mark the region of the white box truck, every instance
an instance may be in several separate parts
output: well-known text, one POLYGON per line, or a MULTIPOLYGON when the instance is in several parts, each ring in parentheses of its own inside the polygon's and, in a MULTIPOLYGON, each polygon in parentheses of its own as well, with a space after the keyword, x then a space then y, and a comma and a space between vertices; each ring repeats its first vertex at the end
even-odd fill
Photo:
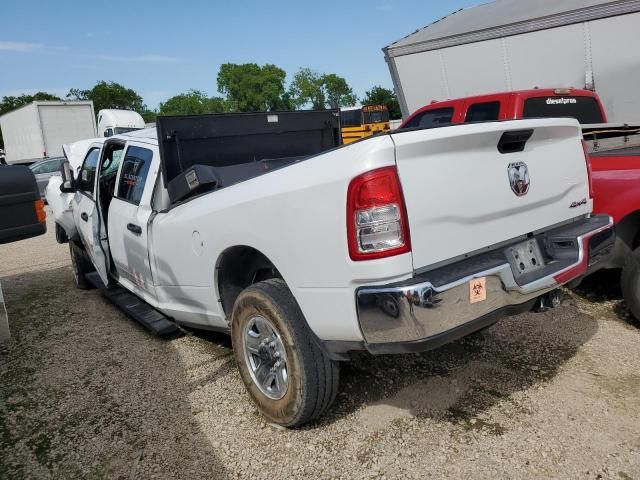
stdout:
POLYGON ((439 101, 500 92, 542 88, 583 88, 596 92, 602 101, 610 122, 627 123, 637 122, 640 102, 637 85, 640 74, 640 58, 637 49, 640 39, 640 3, 636 0, 498 0, 474 7, 460 10, 393 43, 383 49, 404 118, 434 100, 439 101))
POLYGON ((62 145, 80 140, 96 137, 96 126, 93 101, 36 101, 0 116, 0 127, 3 136, 7 163, 21 163, 28 164, 47 157, 63 156, 62 145))

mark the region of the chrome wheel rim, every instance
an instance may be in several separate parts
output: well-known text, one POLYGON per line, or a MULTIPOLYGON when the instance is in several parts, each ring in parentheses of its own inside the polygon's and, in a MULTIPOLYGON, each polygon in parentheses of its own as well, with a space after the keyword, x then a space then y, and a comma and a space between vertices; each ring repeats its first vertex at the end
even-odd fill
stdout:
POLYGON ((245 362, 253 381, 263 394, 269 398, 275 400, 281 399, 287 392, 289 380, 286 353, 281 337, 271 322, 262 316, 257 315, 250 318, 244 327, 242 338, 244 358, 245 362))

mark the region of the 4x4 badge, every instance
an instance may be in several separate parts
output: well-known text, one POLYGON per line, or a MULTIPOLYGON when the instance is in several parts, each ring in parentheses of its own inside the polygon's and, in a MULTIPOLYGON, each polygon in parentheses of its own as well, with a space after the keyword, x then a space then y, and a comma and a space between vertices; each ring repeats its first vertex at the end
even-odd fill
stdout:
POLYGON ((530 179, 527 165, 523 162, 516 162, 508 164, 508 177, 512 191, 519 197, 527 194, 530 186, 530 179))

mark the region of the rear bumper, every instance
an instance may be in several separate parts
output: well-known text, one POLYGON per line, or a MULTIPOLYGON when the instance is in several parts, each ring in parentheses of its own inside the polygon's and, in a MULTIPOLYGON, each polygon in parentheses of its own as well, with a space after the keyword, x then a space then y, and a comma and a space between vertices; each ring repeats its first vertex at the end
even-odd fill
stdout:
POLYGON ((604 261, 614 242, 613 220, 605 215, 582 219, 536 235, 546 265, 537 271, 517 277, 507 258, 506 250, 512 245, 520 243, 522 238, 501 247, 416 276, 405 282, 383 286, 361 287, 356 292, 358 319, 367 350, 375 354, 413 352, 431 349, 490 325, 506 314, 518 313, 531 307, 538 297, 584 275, 591 268, 604 261), (470 304, 470 281, 485 278, 486 300, 470 304))

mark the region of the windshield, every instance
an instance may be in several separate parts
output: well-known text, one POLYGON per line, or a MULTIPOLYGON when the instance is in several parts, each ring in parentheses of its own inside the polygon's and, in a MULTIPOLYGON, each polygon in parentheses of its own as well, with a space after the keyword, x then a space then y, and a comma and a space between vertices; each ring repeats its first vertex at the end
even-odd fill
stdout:
POLYGON ((116 135, 133 131, 138 130, 140 130, 140 128, 135 128, 119 127, 115 127, 114 130, 114 135, 116 135))
POLYGON ((108 156, 108 157, 103 164, 101 176, 107 176, 116 173, 118 169, 121 162, 122 157, 124 150, 124 146, 119 145, 114 147, 114 148, 108 156))
POLYGON ((364 112, 363 117, 364 115, 364 123, 380 123, 389 121, 389 115, 388 111, 384 110, 378 110, 374 111, 364 112))
POLYGON ((540 97, 527 99, 524 104, 523 118, 552 118, 567 117, 577 119, 580 124, 589 124, 604 123, 603 116, 598 103, 593 97, 564 97, 540 97))

